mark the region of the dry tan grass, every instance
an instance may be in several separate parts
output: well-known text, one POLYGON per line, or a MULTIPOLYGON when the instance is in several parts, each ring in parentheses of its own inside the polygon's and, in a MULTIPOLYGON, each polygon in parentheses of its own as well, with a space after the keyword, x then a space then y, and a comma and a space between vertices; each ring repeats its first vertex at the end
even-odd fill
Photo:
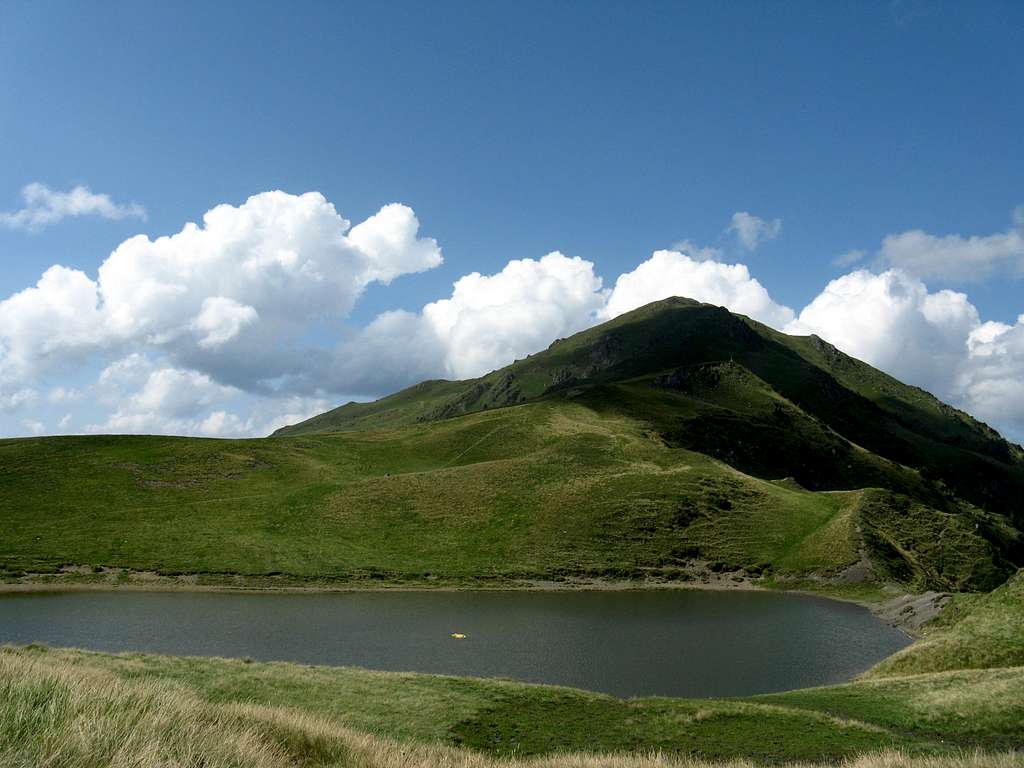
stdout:
MULTIPOLYGON (((622 768, 753 768, 749 761, 714 763, 659 754, 598 755, 577 753, 526 759, 500 759, 445 745, 399 743, 354 730, 294 710, 251 704, 211 704, 181 685, 146 679, 126 680, 100 669, 53 658, 34 659, 12 655, 0 657, 0 766, 7 768, 301 768, 622 768)), ((846 768, 1024 768, 1024 753, 966 754, 958 757, 912 758, 895 751, 862 756, 842 764, 846 768)))

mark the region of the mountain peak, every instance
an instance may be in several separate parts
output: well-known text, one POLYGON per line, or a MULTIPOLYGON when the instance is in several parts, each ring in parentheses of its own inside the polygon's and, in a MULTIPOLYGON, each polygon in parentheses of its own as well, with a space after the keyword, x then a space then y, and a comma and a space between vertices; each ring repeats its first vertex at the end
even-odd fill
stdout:
MULTIPOLYGON (((809 488, 924 485, 938 483, 928 494, 938 504, 944 488, 978 505, 1006 512, 1010 499, 1024 497, 1024 454, 992 429, 916 387, 909 386, 848 355, 817 336, 789 336, 721 307, 675 296, 638 309, 554 343, 547 349, 474 380, 425 382, 371 403, 350 404, 274 433, 278 436, 385 428, 447 419, 483 410, 567 397, 596 409, 617 409, 644 420, 676 444, 723 458, 748 472, 792 476, 809 488), (813 459, 824 445, 833 456, 845 455, 845 466, 813 459), (916 474, 895 481, 884 462, 902 466, 916 474), (778 440, 792 443, 792 457, 778 456, 778 440), (861 460, 865 450, 883 463, 869 466, 861 460), (742 441, 745 431, 748 437, 741 452, 730 441, 742 441)), ((1024 509, 1008 511, 1024 522, 1024 509)))

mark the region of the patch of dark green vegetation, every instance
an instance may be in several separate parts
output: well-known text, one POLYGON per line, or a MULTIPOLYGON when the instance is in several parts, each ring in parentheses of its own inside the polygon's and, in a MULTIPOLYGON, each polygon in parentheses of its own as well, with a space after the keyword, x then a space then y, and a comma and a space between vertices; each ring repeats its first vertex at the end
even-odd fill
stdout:
POLYGON ((937 751, 930 742, 807 713, 762 707, 741 702, 709 702, 660 699, 617 700, 605 697, 587 697, 573 691, 530 691, 501 695, 494 704, 452 727, 451 738, 455 744, 501 756, 544 754, 560 750, 610 752, 623 750, 680 753, 708 759, 728 759, 741 755, 754 761, 771 763, 810 759, 834 761, 862 752, 897 747, 921 752, 937 751))
POLYGON ((956 512, 942 512, 925 506, 905 496, 878 490, 864 492, 860 504, 860 518, 865 543, 875 564, 890 578, 919 590, 935 588, 953 591, 994 589, 1004 581, 1015 549, 1019 544, 1019 533, 999 518, 964 503, 956 512))

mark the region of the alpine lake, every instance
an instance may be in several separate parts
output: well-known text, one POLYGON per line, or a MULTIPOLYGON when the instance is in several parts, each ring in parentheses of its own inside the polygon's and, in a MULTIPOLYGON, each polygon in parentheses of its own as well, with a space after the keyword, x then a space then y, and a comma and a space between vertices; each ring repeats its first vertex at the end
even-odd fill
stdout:
POLYGON ((857 605, 808 595, 753 591, 676 590, 574 591, 366 591, 315 593, 155 592, 37 592, 0 594, 0 643, 33 643, 106 651, 233 657, 438 674, 504 678, 588 689, 622 697, 645 696, 710 697, 741 696, 836 683, 850 679, 911 642, 909 637, 857 605))

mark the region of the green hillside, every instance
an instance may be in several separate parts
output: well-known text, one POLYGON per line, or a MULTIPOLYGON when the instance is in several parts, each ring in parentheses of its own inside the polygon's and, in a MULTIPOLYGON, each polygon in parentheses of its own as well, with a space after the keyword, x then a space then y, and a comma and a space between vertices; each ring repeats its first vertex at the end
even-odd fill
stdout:
POLYGON ((882 662, 872 672, 873 676, 882 677, 957 669, 975 669, 1024 666, 1024 569, 999 588, 986 595, 954 595, 954 601, 937 620, 930 624, 924 637, 916 643, 882 662))
MULTIPOLYGON (((947 513, 887 491, 813 492, 791 482, 774 482, 747 475, 707 456, 668 445, 644 423, 570 401, 546 401, 400 429, 251 441, 227 441, 148 437, 72 437, 0 442, 0 520, 6 533, 0 543, 0 564, 8 575, 54 572, 64 566, 90 566, 90 580, 111 580, 102 568, 202 575, 213 582, 229 574, 304 580, 439 580, 471 582, 574 576, 690 578, 686 565, 699 558, 719 570, 743 569, 753 574, 838 573, 861 560, 862 530, 880 531, 868 542, 896 578, 918 587, 985 589, 1000 583, 1008 572, 1002 553, 1015 532, 1004 524, 989 541, 977 522, 991 517, 971 506, 947 513)), ((897 481, 907 471, 889 467, 897 481)))
POLYGON ((546 350, 478 379, 462 382, 427 382, 369 404, 349 404, 275 433, 279 436, 390 427, 438 420, 497 407, 545 399, 570 399, 589 394, 588 405, 625 410, 647 421, 672 444, 738 461, 760 476, 792 476, 809 488, 843 488, 872 485, 877 474, 844 468, 854 454, 867 452, 917 470, 927 480, 939 481, 940 489, 1024 523, 1024 508, 1013 499, 1024 498, 1024 449, 1002 439, 994 430, 915 387, 907 386, 836 349, 817 337, 790 337, 725 309, 675 297, 646 306, 567 339, 556 341, 546 350), (632 393, 592 391, 599 386, 626 382, 659 387, 679 395, 668 407, 652 411, 648 402, 630 402, 632 393), (726 397, 715 377, 692 372, 692 366, 726 363, 737 373, 744 368, 752 383, 733 382, 726 397), (761 450, 781 437, 806 449, 801 453, 761 450), (793 428, 816 434, 790 438, 793 428), (747 450, 739 447, 745 435, 747 450))
POLYGON ((816 341, 784 336, 722 309, 669 299, 552 345, 548 350, 474 382, 428 382, 374 403, 345 406, 263 440, 221 440, 135 436, 57 437, 0 441, 0 579, 40 579, 65 570, 63 579, 113 583, 164 576, 202 583, 284 584, 317 582, 518 583, 522 580, 581 577, 689 580, 727 571, 787 583, 811 575, 841 584, 858 579, 901 582, 911 589, 991 589, 1002 582, 1023 560, 1019 512, 1008 489, 1024 487, 1021 451, 969 417, 816 341))

